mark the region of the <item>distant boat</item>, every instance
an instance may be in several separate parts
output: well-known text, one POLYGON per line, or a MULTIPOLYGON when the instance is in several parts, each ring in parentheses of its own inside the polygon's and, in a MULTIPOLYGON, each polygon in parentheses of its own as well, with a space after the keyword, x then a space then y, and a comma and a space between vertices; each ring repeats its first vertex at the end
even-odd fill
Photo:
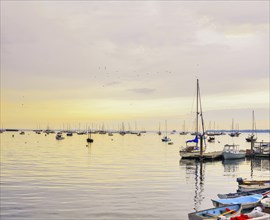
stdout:
POLYGON ((160 122, 159 124, 159 132, 158 130, 157 134, 160 135, 162 134, 160 130, 160 122))
POLYGON ((183 131, 178 134, 183 135, 187 135, 188 133, 187 131, 186 133, 185 122, 184 120, 183 127, 183 131))
POLYGON ((26 133, 23 131, 22 131, 18 134, 23 135, 26 133))
POLYGON ((226 144, 224 147, 222 155, 224 159, 236 159, 245 158, 246 154, 244 151, 239 151, 239 145, 235 145, 235 144, 232 145, 226 144))
POLYGON ((243 196, 235 198, 221 199, 212 199, 213 205, 216 207, 224 206, 225 205, 240 204, 242 205, 242 209, 249 209, 253 208, 262 200, 263 196, 260 194, 255 194, 253 195, 243 196))
POLYGON ((246 139, 247 142, 253 142, 251 141, 255 142, 257 139, 255 132, 255 125, 254 110, 252 113, 252 133, 248 135, 248 137, 246 139))
POLYGON ((172 140, 167 136, 167 120, 165 122, 166 133, 166 137, 165 135, 162 139, 162 142, 168 142, 172 140))
POLYGON ((86 139, 87 143, 93 143, 95 141, 91 138, 91 134, 92 132, 90 130, 86 133, 88 133, 88 138, 86 139))
POLYGON ((215 141, 215 137, 211 136, 209 137, 208 137, 207 141, 211 143, 215 141))
POLYGON ((226 205, 221 207, 208 209, 195 212, 191 213, 188 214, 188 219, 191 220, 202 220, 207 219, 212 220, 221 218, 222 216, 226 218, 224 219, 229 219, 232 217, 238 216, 241 212, 242 209, 241 204, 237 204, 233 205, 226 205))
POLYGON ((73 136, 73 132, 69 131, 66 133, 66 136, 73 136))
POLYGON ((63 137, 61 132, 58 132, 56 135, 56 140, 61 140, 65 138, 63 137))
POLYGON ((234 119, 232 119, 232 129, 230 133, 229 132, 229 136, 234 137, 238 137, 240 134, 240 132, 236 130, 234 130, 234 119))

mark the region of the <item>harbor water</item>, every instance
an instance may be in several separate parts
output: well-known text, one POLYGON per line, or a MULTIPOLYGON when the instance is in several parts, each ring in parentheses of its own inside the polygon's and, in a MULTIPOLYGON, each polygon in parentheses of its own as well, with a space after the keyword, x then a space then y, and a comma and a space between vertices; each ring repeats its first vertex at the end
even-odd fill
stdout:
MULTIPOLYGON (((155 132, 145 133, 140 136, 129 134, 122 136, 116 133, 112 136, 97 134, 92 135, 94 141, 91 145, 86 142, 87 135, 73 135, 62 140, 55 140, 55 134, 37 134, 31 131, 26 131, 24 136, 16 132, 5 132, 1 134, 1 220, 13 220, 78 219, 84 220, 115 219, 138 219, 142 220, 155 219, 187 219, 187 214, 194 211, 213 207, 211 199, 216 198, 218 193, 224 193, 235 192, 238 187, 236 177, 259 179, 269 179, 269 158, 261 159, 245 159, 226 161, 197 162, 193 160, 181 160, 178 147, 185 146, 185 141, 194 137, 187 135, 181 135, 177 133, 169 135, 174 144, 170 145, 161 141, 162 135, 158 136, 155 132)), ((223 150, 224 144, 239 144, 241 149, 250 149, 250 144, 245 141, 248 133, 243 133, 238 137, 233 139, 227 135, 217 136, 215 142, 208 144, 207 151, 223 150)), ((258 133, 258 141, 269 141, 269 133, 258 133)))

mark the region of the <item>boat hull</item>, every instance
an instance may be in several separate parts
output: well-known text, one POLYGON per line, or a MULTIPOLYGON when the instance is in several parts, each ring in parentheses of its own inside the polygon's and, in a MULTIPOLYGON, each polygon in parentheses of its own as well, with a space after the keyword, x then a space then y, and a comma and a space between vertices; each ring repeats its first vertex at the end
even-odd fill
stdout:
POLYGON ((262 200, 263 196, 259 194, 254 194, 256 195, 243 196, 235 198, 225 199, 212 200, 213 205, 216 207, 224 206, 225 205, 236 204, 240 204, 242 205, 242 209, 249 209, 253 208, 262 200))
POLYGON ((223 155, 222 153, 223 158, 227 160, 228 159, 238 159, 245 158, 245 153, 240 152, 238 153, 224 152, 223 151, 223 155))
POLYGON ((240 214, 242 209, 241 205, 237 204, 235 205, 231 205, 208 209, 196 212, 190 213, 188 215, 189 220, 193 220, 212 219, 216 219, 220 216, 225 216, 228 218, 234 217, 240 214))
POLYGON ((270 187, 268 187, 268 188, 256 190, 253 190, 245 192, 232 193, 224 194, 218 194, 218 197, 221 199, 231 198, 235 198, 237 197, 250 195, 255 194, 263 194, 269 191, 270 191, 270 187))

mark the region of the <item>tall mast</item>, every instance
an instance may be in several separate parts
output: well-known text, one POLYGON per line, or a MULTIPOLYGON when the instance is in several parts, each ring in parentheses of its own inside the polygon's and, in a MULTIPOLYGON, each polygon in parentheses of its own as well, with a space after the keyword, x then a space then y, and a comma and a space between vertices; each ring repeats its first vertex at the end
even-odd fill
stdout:
MULTIPOLYGON (((198 101, 199 93, 199 81, 197 78, 197 93, 196 97, 197 95, 196 100, 196 136, 198 136, 198 124, 199 110, 199 99, 198 101)), ((196 148, 198 145, 198 143, 196 143, 196 148)))
POLYGON ((166 138, 167 136, 167 120, 165 120, 166 133, 166 138))
POLYGON ((252 112, 252 135, 254 135, 254 131, 255 129, 254 126, 255 128, 255 124, 254 120, 255 122, 254 115, 254 109, 252 112))

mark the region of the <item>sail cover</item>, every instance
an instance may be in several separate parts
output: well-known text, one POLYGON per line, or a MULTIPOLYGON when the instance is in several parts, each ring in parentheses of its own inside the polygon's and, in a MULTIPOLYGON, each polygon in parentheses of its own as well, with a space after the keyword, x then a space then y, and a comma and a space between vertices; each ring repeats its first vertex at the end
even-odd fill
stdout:
POLYGON ((186 143, 195 142, 193 143, 198 143, 198 136, 196 134, 196 137, 194 139, 186 141, 186 143))

